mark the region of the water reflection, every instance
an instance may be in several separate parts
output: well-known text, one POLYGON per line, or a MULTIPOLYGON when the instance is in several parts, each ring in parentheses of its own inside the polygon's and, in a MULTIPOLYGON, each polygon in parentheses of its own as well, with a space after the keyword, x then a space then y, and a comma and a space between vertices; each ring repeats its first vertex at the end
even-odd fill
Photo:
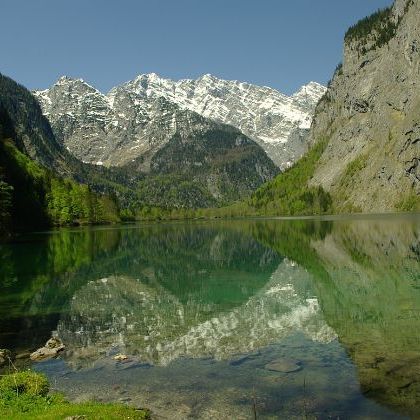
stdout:
MULTIPOLYGON (((251 354, 256 361, 242 367, 242 381, 226 378, 224 384, 239 390, 248 386, 251 378, 258 391, 277 399, 293 393, 289 404, 300 404, 297 389, 290 381, 303 380, 302 375, 313 377, 314 395, 313 413, 328 413, 386 416, 386 412, 363 403, 357 389, 337 396, 338 406, 329 397, 336 391, 326 386, 321 374, 333 363, 334 370, 327 373, 330 381, 351 383, 351 371, 345 363, 347 352, 357 370, 358 379, 364 395, 401 413, 414 415, 420 411, 420 223, 414 216, 323 221, 253 221, 154 225, 135 228, 76 230, 29 238, 27 242, 2 247, 0 275, 0 331, 1 347, 27 348, 44 342, 52 330, 57 330, 67 345, 67 353, 62 357, 72 369, 85 369, 106 364, 116 352, 126 353, 137 366, 166 366, 165 370, 155 370, 148 381, 157 380, 153 375, 181 375, 176 366, 183 360, 211 358, 216 361, 215 370, 251 354), (300 354, 303 361, 305 352, 312 354, 303 365, 303 372, 283 378, 281 385, 275 381, 267 388, 264 365, 277 355, 300 354)), ((267 397, 265 413, 279 415, 286 410, 267 397)), ((153 395, 157 399, 163 383, 158 381, 160 385, 153 395)), ((97 379, 104 382, 106 376, 103 372, 97 379)))
MULTIPOLYGON (((90 282, 73 296, 69 313, 62 317, 58 325, 59 334, 69 346, 74 363, 78 365, 106 356, 110 350, 130 355, 136 355, 138 360, 156 365, 166 365, 180 357, 202 358, 213 357, 217 360, 230 359, 236 355, 249 353, 276 342, 292 333, 301 332, 315 341, 329 342, 335 339, 335 334, 324 322, 317 300, 310 292, 311 276, 294 263, 285 258, 268 279, 262 278, 262 287, 241 304, 232 308, 214 301, 210 303, 202 300, 200 295, 190 294, 188 298, 181 299, 171 293, 158 283, 151 267, 145 274, 149 281, 120 276, 105 278, 90 282)), ((240 282, 245 288, 247 275, 235 271, 201 273, 211 278, 218 275, 224 278, 223 283, 240 282)), ((213 292, 225 296, 226 288, 218 284, 213 292)), ((257 267, 263 272, 265 265, 261 264, 257 267)), ((207 280, 206 287, 213 286, 207 280)))
POLYGON ((331 234, 322 241, 313 241, 312 245, 328 275, 317 283, 317 294, 320 299, 324 315, 341 340, 356 365, 363 392, 381 402, 409 410, 412 414, 420 412, 420 262, 419 254, 420 238, 420 223, 408 220, 404 222, 386 219, 381 221, 365 220, 354 222, 342 222, 336 225, 331 234))
POLYGON ((293 222, 285 225, 268 223, 265 229, 258 229, 258 236, 281 254, 290 256, 298 261, 314 275, 314 287, 326 320, 336 333, 357 367, 359 380, 364 393, 378 401, 412 414, 420 413, 420 314, 420 219, 414 216, 389 217, 346 220, 337 220, 327 234, 315 229, 309 234, 304 222, 293 222), (284 236, 294 238, 291 244, 283 240, 284 236), (297 232, 301 232, 300 241, 295 240, 297 232), (297 250, 295 243, 301 244, 297 250))

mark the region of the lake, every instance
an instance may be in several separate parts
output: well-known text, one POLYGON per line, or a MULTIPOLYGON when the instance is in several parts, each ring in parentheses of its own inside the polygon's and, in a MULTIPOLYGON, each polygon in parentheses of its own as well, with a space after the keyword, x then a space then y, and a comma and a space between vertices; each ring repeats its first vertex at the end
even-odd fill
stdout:
MULTIPOLYGON (((285 220, 250 220, 127 225, 123 226, 68 229, 30 234, 0 248, 0 346, 21 354, 41 347, 53 335, 57 334, 67 347, 59 358, 33 364, 32 368, 47 374, 54 390, 64 392, 70 400, 118 401, 152 409, 157 418, 267 419, 282 418, 319 418, 394 419, 420 416, 420 215, 388 215, 378 216, 285 220), (114 360, 117 354, 127 355, 125 360, 114 360)), ((23 358, 16 361, 17 367, 27 367, 31 362, 23 358)))

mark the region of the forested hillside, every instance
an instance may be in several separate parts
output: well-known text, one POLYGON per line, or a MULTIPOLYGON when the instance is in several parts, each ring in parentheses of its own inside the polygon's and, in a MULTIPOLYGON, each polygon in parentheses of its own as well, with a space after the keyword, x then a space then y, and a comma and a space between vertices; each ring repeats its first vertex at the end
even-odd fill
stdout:
POLYGON ((13 124, 5 109, 1 107, 0 112, 0 235, 4 236, 12 232, 24 229, 44 228, 50 226, 91 223, 102 223, 117 222, 119 218, 117 204, 108 196, 93 193, 87 185, 78 183, 70 179, 64 179, 54 174, 52 170, 45 168, 18 149, 16 142, 18 137, 13 124))

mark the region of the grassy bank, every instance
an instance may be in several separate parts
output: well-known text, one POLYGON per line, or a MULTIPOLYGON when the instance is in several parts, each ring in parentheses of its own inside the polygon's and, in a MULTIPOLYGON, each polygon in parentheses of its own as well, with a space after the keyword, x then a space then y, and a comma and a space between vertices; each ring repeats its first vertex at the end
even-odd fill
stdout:
POLYGON ((26 371, 8 374, 1 377, 0 382, 0 418, 11 419, 37 419, 48 420, 63 419, 73 416, 82 419, 150 419, 149 413, 145 410, 137 409, 120 404, 104 404, 95 402, 91 402, 78 404, 69 403, 61 394, 50 393, 49 383, 44 375, 30 371, 26 371))

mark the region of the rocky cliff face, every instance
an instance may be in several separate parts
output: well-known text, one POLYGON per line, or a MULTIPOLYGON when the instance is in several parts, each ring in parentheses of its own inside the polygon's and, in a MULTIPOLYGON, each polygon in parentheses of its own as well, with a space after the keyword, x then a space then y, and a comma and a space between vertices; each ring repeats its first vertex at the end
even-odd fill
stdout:
POLYGON ((345 41, 343 66, 337 69, 327 93, 318 105, 311 132, 311 142, 328 139, 329 143, 321 158, 312 180, 312 185, 321 185, 333 195, 339 211, 379 212, 397 210, 413 210, 418 208, 420 189, 420 97, 418 89, 420 85, 420 2, 411 0, 397 0, 392 7, 360 22, 348 31, 345 41))
POLYGON ((188 116, 180 115, 180 109, 161 98, 145 103, 136 96, 126 92, 115 93, 110 99, 82 80, 61 77, 51 89, 35 93, 42 106, 44 113, 51 122, 56 137, 80 160, 98 165, 113 166, 122 166, 141 156, 150 156, 166 143, 176 131, 180 122, 184 128, 188 125, 188 116))
POLYGON ((325 92, 325 88, 315 82, 311 82, 289 97, 273 89, 232 81, 221 80, 208 74, 196 80, 181 80, 177 82, 159 77, 155 74, 146 74, 113 89, 106 96, 80 79, 61 78, 48 90, 35 92, 57 136, 76 157, 91 163, 110 165, 123 165, 134 158, 153 155, 183 124, 188 113, 184 112, 180 120, 178 110, 190 111, 216 122, 232 125, 257 142, 277 165, 283 168, 289 166, 307 150, 307 136, 316 104, 325 92))

